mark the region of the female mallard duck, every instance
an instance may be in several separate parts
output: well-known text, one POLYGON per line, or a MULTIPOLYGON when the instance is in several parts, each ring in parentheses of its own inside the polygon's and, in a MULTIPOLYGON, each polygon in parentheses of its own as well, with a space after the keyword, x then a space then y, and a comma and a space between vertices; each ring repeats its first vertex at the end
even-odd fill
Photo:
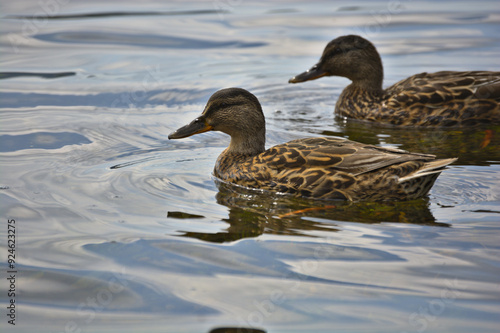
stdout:
POLYGON ((417 154, 395 149, 383 148, 338 138, 329 137, 298 139, 265 150, 265 120, 260 103, 254 95, 241 88, 227 88, 214 93, 209 100, 202 114, 190 123, 170 134, 168 139, 179 139, 211 130, 223 132, 231 136, 229 147, 224 150, 218 158, 214 170, 214 175, 224 181, 252 188, 268 190, 300 196, 327 199, 368 200, 372 201, 391 200, 402 200, 418 198, 427 194, 437 177, 445 167, 457 159, 435 159, 434 155, 417 154))
POLYGON ((403 80, 384 90, 382 86, 383 78, 383 68, 380 56, 373 44, 360 36, 350 35, 336 38, 326 45, 319 62, 309 70, 290 79, 288 83, 297 83, 315 79, 325 76, 344 76, 353 82, 343 90, 336 104, 336 112, 339 116, 396 125, 413 126, 470 126, 483 123, 500 123, 500 72, 476 71, 463 72, 445 71, 433 73, 421 73, 403 80))

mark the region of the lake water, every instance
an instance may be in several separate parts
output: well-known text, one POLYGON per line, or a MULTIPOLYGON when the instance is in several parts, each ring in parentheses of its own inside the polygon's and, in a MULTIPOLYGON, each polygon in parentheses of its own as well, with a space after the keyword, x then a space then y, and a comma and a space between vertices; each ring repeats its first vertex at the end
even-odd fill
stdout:
POLYGON ((36 0, 1 2, 0 63, 0 150, 1 268, 1 332, 206 332, 219 327, 257 328, 269 332, 498 332, 500 321, 500 128, 433 130, 396 129, 333 118, 334 104, 348 79, 328 78, 297 85, 287 84, 289 78, 313 66, 328 41, 340 35, 357 33, 376 43, 385 64, 385 86, 421 71, 456 70, 500 70, 500 8, 497 1, 290 1, 219 0, 198 2, 36 0), (213 91, 230 86, 242 87, 254 93, 262 103, 267 122, 267 146, 303 137, 334 135, 372 144, 434 154, 441 158, 458 157, 458 161, 441 174, 427 199, 397 203, 355 203, 315 201, 244 191, 218 184, 211 175, 215 160, 228 143, 228 136, 213 132, 170 142, 166 135, 198 116, 213 91), (11 299, 15 300, 15 328, 9 321, 11 299), (15 249, 8 240, 8 228, 15 228, 15 249), (10 248, 16 260, 8 264, 10 248))

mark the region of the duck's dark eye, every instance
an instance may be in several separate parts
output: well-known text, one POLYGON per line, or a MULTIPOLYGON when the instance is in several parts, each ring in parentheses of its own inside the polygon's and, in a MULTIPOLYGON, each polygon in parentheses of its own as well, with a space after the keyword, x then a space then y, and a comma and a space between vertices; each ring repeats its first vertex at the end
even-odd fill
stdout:
POLYGON ((327 57, 332 57, 340 54, 343 53, 347 52, 349 50, 343 50, 340 48, 336 47, 333 49, 328 51, 327 53, 327 57))

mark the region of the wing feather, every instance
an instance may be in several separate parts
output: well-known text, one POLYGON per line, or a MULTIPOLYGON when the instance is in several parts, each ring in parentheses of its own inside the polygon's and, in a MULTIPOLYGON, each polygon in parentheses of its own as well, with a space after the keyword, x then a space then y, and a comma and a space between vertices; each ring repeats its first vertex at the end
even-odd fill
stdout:
POLYGON ((460 72, 442 71, 433 73, 421 73, 398 82, 386 90, 387 102, 388 106, 394 108, 409 108, 414 104, 440 105, 444 103, 451 102, 464 101, 470 98, 485 99, 500 102, 500 72, 476 71, 460 72))
POLYGON ((322 168, 326 168, 331 172, 336 170, 345 172, 355 176, 395 164, 417 160, 425 161, 434 159, 435 155, 418 154, 412 153, 402 150, 390 148, 383 148, 351 141, 345 138, 312 138, 295 140, 290 142, 272 147, 262 154, 256 157, 258 163, 264 164, 271 168, 280 172, 287 169, 294 169, 305 168, 309 169, 318 167, 322 168))

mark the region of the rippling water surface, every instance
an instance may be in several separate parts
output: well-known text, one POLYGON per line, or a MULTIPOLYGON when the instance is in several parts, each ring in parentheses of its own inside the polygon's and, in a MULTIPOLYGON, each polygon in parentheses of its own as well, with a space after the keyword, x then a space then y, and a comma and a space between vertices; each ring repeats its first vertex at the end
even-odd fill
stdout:
MULTIPOLYGON (((0 184, 2 277, 8 272, 7 221, 15 218, 16 332, 205 332, 222 327, 256 328, 269 332, 497 332, 500 324, 500 129, 404 130, 333 119, 334 103, 348 80, 340 78, 328 78, 299 85, 287 85, 288 78, 314 65, 327 42, 339 35, 356 33, 373 41, 381 53, 385 67, 385 86, 420 71, 457 70, 500 70, 500 9, 496 1, 463 2, 379 1, 281 1, 125 2, 55 1, 2 2, 0 42, 0 151, 1 165, 0 184), (460 158, 440 176, 427 199, 399 203, 363 203, 321 202, 245 191, 217 183, 210 175, 216 158, 229 141, 223 133, 208 133, 177 141, 167 141, 167 134, 198 116, 212 92, 231 85, 246 88, 260 98, 267 118, 267 146, 302 137, 333 135, 382 146, 460 158)), ((15 331, 8 321, 9 287, 3 278, 1 328, 15 331)))

